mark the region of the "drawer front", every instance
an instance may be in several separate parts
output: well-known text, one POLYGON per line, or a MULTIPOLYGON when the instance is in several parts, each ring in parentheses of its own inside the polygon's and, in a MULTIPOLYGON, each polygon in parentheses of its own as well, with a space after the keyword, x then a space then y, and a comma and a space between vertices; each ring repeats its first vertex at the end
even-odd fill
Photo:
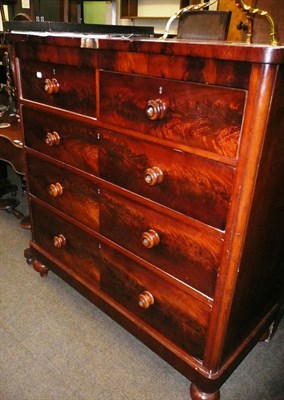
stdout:
POLYGON ((96 184, 75 174, 32 156, 27 154, 27 165, 29 173, 28 180, 30 193, 84 224, 94 230, 98 231, 99 221, 98 188, 96 184))
POLYGON ((100 288, 121 304, 135 315, 148 324, 166 338, 172 341, 190 354, 199 358, 203 357, 205 339, 211 310, 208 304, 197 299, 163 279, 157 276, 150 271, 145 269, 123 255, 103 245, 102 246, 102 254, 103 260, 101 270, 100 288), (152 305, 151 297, 144 293, 145 291, 151 294, 154 301, 152 305), (147 303, 149 296, 151 300, 147 303))
POLYGON ((42 248, 53 257, 54 257, 68 269, 76 279, 94 285, 98 286, 99 278, 99 269, 98 265, 99 259, 99 243, 97 239, 76 227, 62 218, 43 207, 39 206, 36 202, 31 201, 31 214, 33 222, 33 240, 42 248))
POLYGON ((227 214, 231 197, 235 169, 230 166, 183 152, 147 143, 141 140, 132 140, 120 135, 103 132, 102 136, 99 160, 100 177, 155 201, 179 212, 197 219, 205 223, 221 229, 225 229, 227 214))
POLYGON ((73 67, 62 65, 46 63, 35 63, 27 61, 21 61, 21 75, 22 97, 26 99, 79 113, 94 117, 96 116, 95 79, 95 74, 94 69, 82 67, 73 67), (52 79, 56 79, 58 85, 56 85, 52 79))
POLYGON ((220 232, 207 228, 200 224, 183 223, 153 210, 151 206, 147 207, 101 188, 100 215, 100 231, 103 235, 175 277, 207 295, 213 297, 217 273, 220 262, 223 236, 220 232))
POLYGON ((236 158, 239 142, 246 94, 244 90, 226 88, 164 79, 160 79, 101 71, 100 76, 100 119, 111 124, 143 133, 149 135, 195 147, 232 158, 236 158))
POLYGON ((25 133, 25 145, 58 160, 90 173, 96 175, 98 174, 98 150, 97 135, 94 127, 84 123, 67 119, 29 108, 23 106, 22 110, 24 131, 25 133))

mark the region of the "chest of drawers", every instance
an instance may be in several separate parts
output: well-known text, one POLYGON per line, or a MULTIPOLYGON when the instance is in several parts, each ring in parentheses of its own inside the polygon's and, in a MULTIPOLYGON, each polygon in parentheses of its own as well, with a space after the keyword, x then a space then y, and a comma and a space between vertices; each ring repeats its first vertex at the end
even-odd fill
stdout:
POLYGON ((268 330, 279 314, 283 281, 280 250, 283 237, 284 127, 283 117, 284 47, 279 47, 174 41, 112 39, 54 36, 24 35, 19 33, 8 35, 14 50, 21 116, 25 142, 27 178, 32 225, 32 238, 27 258, 43 276, 51 269, 92 301, 186 376, 192 382, 190 391, 192 399, 215 400, 220 396, 220 387, 249 351, 268 330))

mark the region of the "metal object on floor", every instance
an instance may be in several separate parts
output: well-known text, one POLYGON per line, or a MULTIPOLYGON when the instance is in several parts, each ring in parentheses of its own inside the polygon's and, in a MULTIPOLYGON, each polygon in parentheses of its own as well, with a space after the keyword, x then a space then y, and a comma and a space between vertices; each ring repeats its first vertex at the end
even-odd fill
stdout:
POLYGON ((21 203, 16 199, 6 198, 8 199, 1 199, 0 202, 0 210, 4 210, 10 213, 12 213, 15 208, 21 203))

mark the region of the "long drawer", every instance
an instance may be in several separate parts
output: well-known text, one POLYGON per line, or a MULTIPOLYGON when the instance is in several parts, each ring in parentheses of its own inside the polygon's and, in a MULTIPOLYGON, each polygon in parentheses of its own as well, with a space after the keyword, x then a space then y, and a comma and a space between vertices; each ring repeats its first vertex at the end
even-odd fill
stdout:
POLYGON ((33 228, 33 241, 63 267, 65 271, 83 284, 87 285, 91 288, 98 288, 125 307, 128 313, 132 313, 157 332, 194 356, 203 359, 204 346, 211 310, 211 305, 206 298, 199 298, 162 278, 103 243, 99 243, 96 238, 75 226, 64 218, 40 205, 35 201, 31 201, 31 215, 34 221, 33 228))
POLYGON ((146 205, 117 194, 98 185, 91 181, 27 153, 27 164, 30 172, 28 181, 31 194, 75 219, 146 260, 160 269, 209 296, 213 297, 216 279, 222 251, 223 233, 217 230, 187 219, 183 222, 152 210, 150 202, 146 205))
POLYGON ((128 136, 119 134, 78 121, 68 119, 23 106, 22 114, 26 138, 24 142, 27 146, 51 157, 111 182, 122 187, 205 223, 223 230, 225 229, 227 214, 230 202, 235 169, 228 165, 174 149, 156 145, 142 140, 132 139, 128 136))
POLYGON ((27 166, 29 171, 28 181, 30 193, 84 224, 92 229, 97 231, 99 227, 98 186, 93 182, 83 178, 67 170, 58 167, 52 164, 31 155, 27 153, 27 166))
POLYGON ((100 274, 98 266, 99 262, 100 246, 98 240, 91 235, 80 229, 56 214, 41 206, 34 201, 31 201, 31 215, 34 222, 33 227, 33 240, 46 252, 61 263, 63 263, 66 270, 79 280, 92 285, 98 286, 100 274))
POLYGON ((166 338, 172 341, 190 354, 201 359, 203 356, 205 340, 211 311, 211 307, 209 303, 195 297, 154 274, 106 245, 102 245, 102 259, 100 279, 100 288, 137 317, 148 324, 153 329, 166 338))
POLYGON ((138 140, 130 139, 129 137, 106 131, 102 131, 99 155, 99 176, 109 181, 173 209, 179 212, 197 219, 205 223, 224 230, 226 225, 226 219, 231 197, 235 169, 230 166, 191 154, 138 140))
POLYGON ((94 117, 96 116, 95 74, 94 69, 85 67, 74 67, 50 63, 39 63, 25 60, 21 60, 21 78, 22 98, 41 103, 94 117))
POLYGON ((197 223, 190 222, 184 223, 151 209, 151 204, 145 206, 102 188, 100 198, 100 231, 103 235, 151 263, 160 269, 209 296, 213 297, 215 287, 215 283, 220 261, 223 241, 223 236, 221 232, 197 223))
POLYGON ((25 145, 53 158, 95 175, 98 175, 98 141, 95 127, 82 122, 65 118, 52 114, 30 108, 24 106, 22 109, 23 122, 25 137, 25 145))
POLYGON ((205 150, 228 157, 235 158, 238 152, 246 94, 244 90, 197 84, 182 81, 178 81, 101 71, 100 76, 100 119, 110 124, 140 132, 147 135, 153 136, 205 150))

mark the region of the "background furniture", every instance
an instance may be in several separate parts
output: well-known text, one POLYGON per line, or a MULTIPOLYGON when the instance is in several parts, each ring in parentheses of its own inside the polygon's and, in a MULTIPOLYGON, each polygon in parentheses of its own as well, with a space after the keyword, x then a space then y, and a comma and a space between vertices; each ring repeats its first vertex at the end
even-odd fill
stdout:
POLYGON ((192 11, 183 14, 179 19, 177 34, 177 38, 182 39, 205 40, 225 40, 227 39, 231 16, 231 11, 192 11))
POLYGON ((217 400, 222 384, 256 343, 272 331, 272 325, 279 315, 283 285, 280 249, 283 236, 283 125, 284 47, 254 46, 215 42, 188 42, 133 39, 93 39, 13 34, 7 36, 15 50, 21 109, 26 148, 27 178, 33 225, 33 237, 26 255, 28 261, 43 277, 51 269, 106 312, 191 380, 191 397, 195 400, 217 400))
POLYGON ((7 83, 9 72, 9 66, 7 66, 8 54, 8 48, 4 43, 1 47, 1 58, 3 61, 0 67, 0 81, 1 85, 0 96, 0 170, 0 210, 6 210, 11 212, 14 209, 19 205, 19 201, 15 197, 18 189, 16 185, 12 184, 8 178, 6 161, 16 164, 14 168, 19 169, 23 174, 24 164, 24 158, 23 151, 19 154, 18 149, 22 149, 23 145, 21 140, 22 134, 19 126, 14 115, 9 116, 9 105, 11 98, 11 93, 8 93, 7 83), (12 193, 13 197, 7 198, 6 194, 12 193))
POLYGON ((4 210, 13 213, 16 218, 19 219, 19 224, 22 229, 30 229, 31 224, 29 216, 24 216, 17 208, 20 203, 20 201, 15 197, 19 188, 9 180, 7 172, 7 163, 12 166, 14 171, 22 177, 22 190, 25 191, 25 165, 22 132, 17 117, 11 117, 5 116, 4 120, 9 122, 10 126, 0 129, 0 198, 0 210, 4 210), (14 197, 8 197, 5 195, 11 193, 14 197))
MULTIPOLYGON (((141 18, 141 17, 138 12, 138 10, 139 0, 121 0, 120 3, 120 15, 121 19, 132 19, 141 18)), ((180 0, 179 5, 180 9, 192 4, 198 4, 202 1, 198 0, 180 0)), ((156 15, 152 15, 152 18, 156 18, 157 16, 156 15)), ((157 3, 157 8, 159 8, 160 3, 157 3)), ((169 16, 164 16, 164 18, 169 18, 169 16)), ((149 2, 149 6, 150 4, 154 2, 149 2)), ((178 6, 177 8, 176 12, 177 10, 178 12, 178 6)), ((151 17, 147 17, 147 18, 151 18, 151 17)), ((163 7, 162 5, 161 8, 163 7)))
MULTIPOLYGON (((282 1, 273 0, 267 1, 269 0, 253 0, 252 5, 257 8, 268 11, 273 17, 274 21, 276 25, 278 39, 280 44, 284 45, 284 5, 282 1)), ((266 20, 260 16, 256 16, 254 24, 254 32, 253 43, 268 43, 269 33, 269 26, 266 20)))
MULTIPOLYGON (((237 9, 235 0, 218 0, 218 10, 230 10, 232 13, 232 17, 228 36, 228 40, 233 41, 245 41, 246 31, 241 29, 242 25, 245 29, 247 20, 245 15, 238 7, 237 9)), ((276 0, 246 0, 246 5, 256 8, 267 11, 271 14, 276 25, 279 44, 284 44, 284 11, 283 2, 276 0)), ((254 19, 253 42, 256 43, 270 44, 269 32, 270 34, 269 25, 266 18, 256 15, 254 19)))
MULTIPOLYGON (((13 20, 15 16, 21 14, 25 14, 30 17, 31 20, 39 20, 71 22, 82 22, 77 19, 81 16, 77 13, 80 12, 80 1, 74 0, 50 0, 46 1, 40 0, 30 0, 30 8, 23 8, 21 1, 15 0, 5 0, 0 2, 1 11, 3 8, 3 4, 9 5, 9 20, 13 20)), ((2 20, 5 20, 2 15, 2 20)))
POLYGON ((3 44, 1 47, 2 53, 1 77, 0 105, 1 109, 0 126, 0 202, 0 210, 5 210, 14 214, 19 220, 19 225, 23 228, 30 229, 30 221, 29 216, 26 217, 16 208, 21 202, 15 197, 19 188, 15 184, 11 184, 7 170, 7 163, 11 165, 15 172, 21 176, 22 186, 23 191, 25 191, 25 167, 23 143, 23 138, 18 115, 15 84, 14 80, 13 67, 8 53, 9 47, 3 44), (14 196, 10 197, 5 196, 10 193, 14 196))

